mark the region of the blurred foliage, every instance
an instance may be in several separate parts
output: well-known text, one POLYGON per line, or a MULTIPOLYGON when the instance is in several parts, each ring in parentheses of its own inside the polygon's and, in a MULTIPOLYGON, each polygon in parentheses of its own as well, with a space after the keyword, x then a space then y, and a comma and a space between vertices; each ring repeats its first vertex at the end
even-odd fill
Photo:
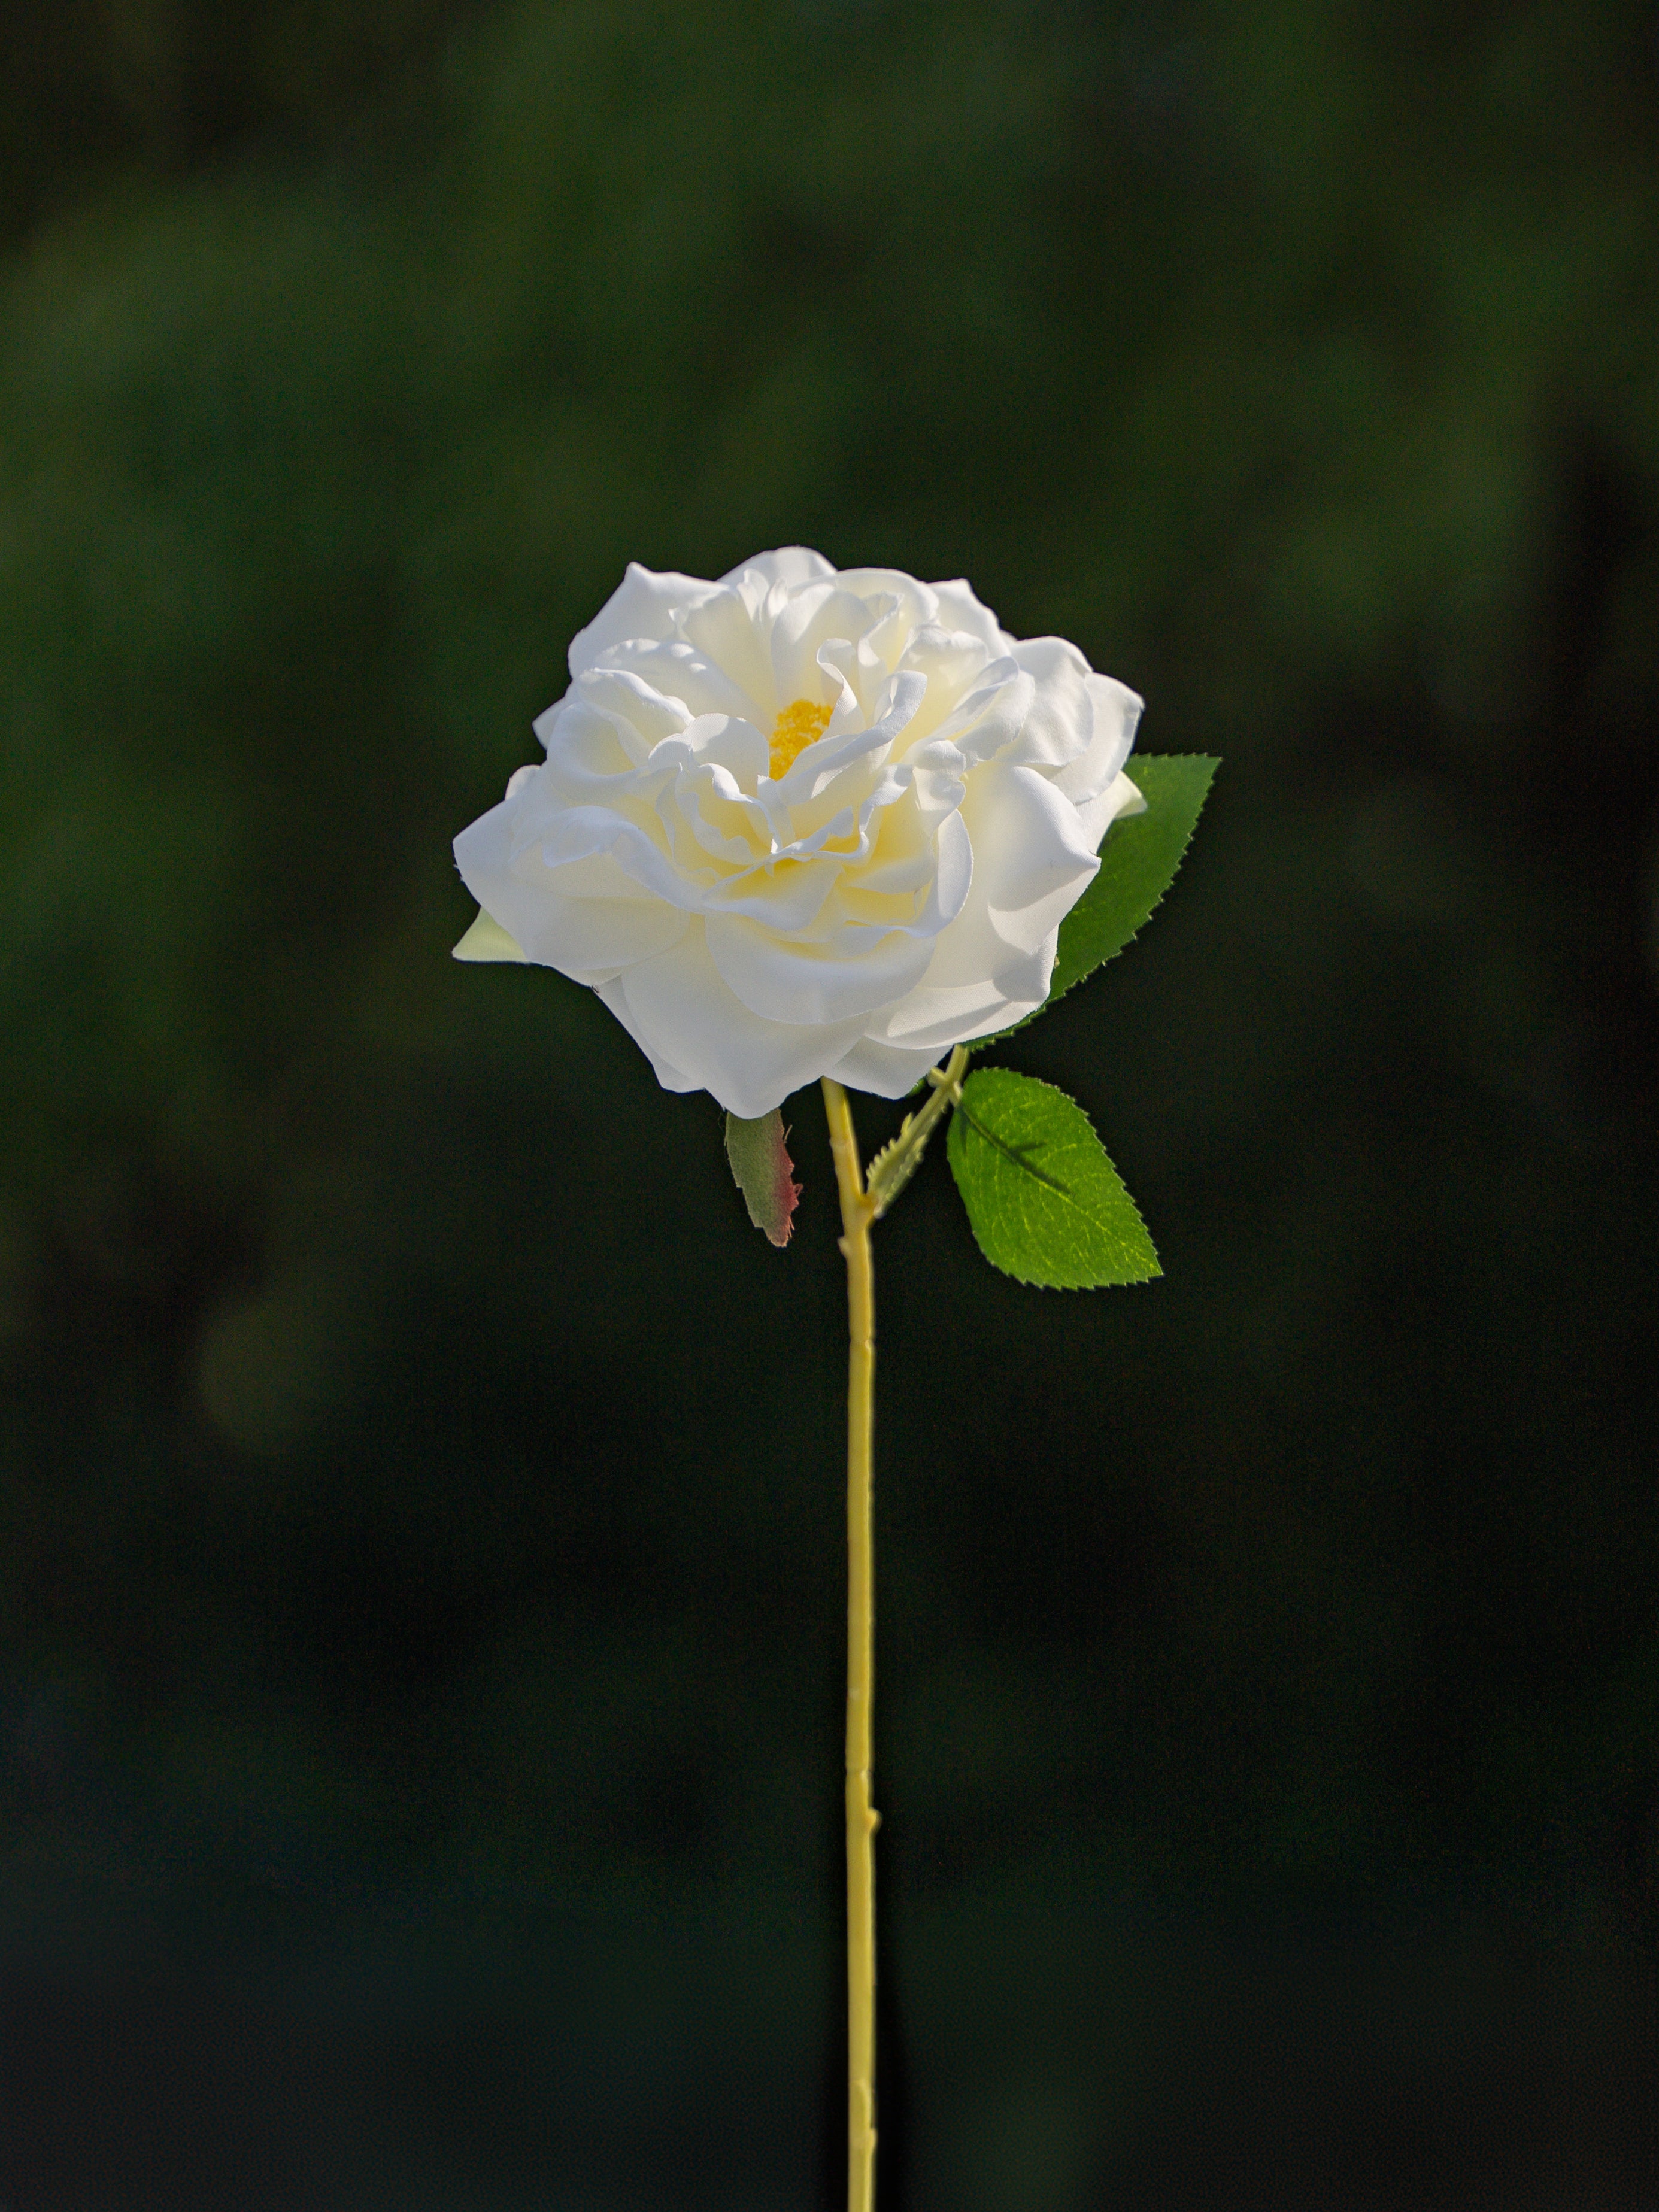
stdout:
POLYGON ((381 94, 386 78, 428 64, 450 24, 477 8, 465 0, 349 0, 326 8, 315 0, 243 0, 233 9, 200 0, 63 0, 50 9, 10 0, 0 10, 0 220, 10 241, 88 191, 232 161, 250 147, 316 156, 362 131, 366 102, 381 94))
MULTIPOLYGON (((1654 1468, 1659 951, 1659 49, 1650 9, 1538 5, 137 7, 6 16, 13 243, 0 294, 0 1446, 6 1957, 59 1990, 69 1960, 334 1959, 329 2002, 451 2022, 435 2045, 457 2112, 469 2081, 447 1950, 549 1975, 590 2039, 491 2060, 489 2109, 581 2114, 586 2142, 732 2202, 741 2134, 710 2142, 708 2095, 755 2130, 755 2201, 799 2199, 802 2069, 834 2010, 842 1294, 821 1115, 791 1108, 806 1190, 793 1245, 776 1255, 750 1230, 708 1103, 659 1094, 635 1050, 587 994, 540 972, 457 968, 447 949, 471 918, 447 842, 527 756, 564 653, 628 560, 717 574, 758 546, 964 574, 1012 629, 1072 637, 1148 698, 1147 748, 1226 765, 1165 908, 1130 954, 1022 1038, 1021 1063, 1075 1092, 1140 1202, 1167 1279, 1092 1302, 990 1279, 933 1163, 881 1231, 884 1892, 909 2070, 916 2203, 1186 2202, 1158 2150, 1191 2131, 1100 2025, 1115 1975, 1147 1994, 1187 1970, 1114 1964, 1133 1917, 1214 1911, 1444 1936, 1446 1976, 1377 2001, 1477 2042, 1524 2002, 1479 1946, 1543 1947, 1538 2019, 1597 2022, 1480 2075, 1448 2045, 1384 2038, 1281 2144, 1250 2021, 1289 2020, 1284 2063, 1334 2081, 1305 1985, 1175 2023, 1171 2078, 1231 2084, 1217 2124, 1257 2148, 1194 2182, 1195 2202, 1382 2203, 1352 2143, 1439 2094, 1526 2113, 1455 2139, 1395 2127, 1399 2202, 1648 2202, 1620 2194, 1616 2120, 1553 2119, 1582 2080, 1650 2079, 1651 2011, 1571 1960, 1647 1955, 1659 1866, 1654 1468), (1009 2073, 1018 1967, 1058 1994, 1009 2073), (1534 2144, 1469 2180, 1470 2143, 1534 2144)), ((19 2204, 104 2201, 63 2124, 19 2204)), ((175 2165, 131 2202, 300 2201, 175 2165)), ((337 2183, 335 2202, 532 2202, 419 2193, 396 2160, 337 2183)), ((428 2076, 397 2075, 387 2109, 425 2114, 428 2076)))

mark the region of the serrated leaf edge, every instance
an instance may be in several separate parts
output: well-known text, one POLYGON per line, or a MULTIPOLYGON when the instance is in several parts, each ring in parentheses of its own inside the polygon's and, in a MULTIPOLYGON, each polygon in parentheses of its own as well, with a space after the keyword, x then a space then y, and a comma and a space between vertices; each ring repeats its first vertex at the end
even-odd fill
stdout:
MULTIPOLYGON (((1145 917, 1121 945, 1056 993, 1051 990, 1042 1001, 1018 1023, 975 1042, 981 1048, 1015 1035, 1091 977, 1134 943, 1160 908, 1176 880, 1214 785, 1215 772, 1222 766, 1222 757, 1191 754, 1157 754, 1146 756, 1146 759, 1203 761, 1212 763, 1212 774, 1171 872, 1145 917)), ((1125 773, 1131 773, 1133 757, 1125 765, 1125 773)), ((1104 842, 1109 842, 1110 827, 1104 842)))
MULTIPOLYGON (((981 1239, 973 1213, 951 1162, 952 1179, 957 1184, 974 1240, 982 1256, 995 1270, 1022 1286, 1044 1291, 1074 1291, 1104 1289, 1135 1289, 1163 1279, 1164 1272, 1155 1243, 1137 1203, 1102 1142, 1085 1106, 1056 1085, 1015 1069, 981 1069, 975 1073, 1006 1073, 1043 1090, 1050 1091, 1077 1109, 1083 1115, 1090 1131, 1123 1193, 1124 1197, 1152 1255, 1153 1267, 1151 1273, 1122 1282, 1073 1285, 1045 1283, 1006 1267, 992 1256, 981 1239)), ((1033 1172, 1028 1165, 977 1125, 958 1098, 957 1106, 965 1124, 990 1142, 1026 1173, 1033 1172)), ((1061 1195, 1070 1196, 1063 1187, 1054 1186, 1048 1178, 1038 1176, 1034 1178, 1060 1190, 1061 1195)))

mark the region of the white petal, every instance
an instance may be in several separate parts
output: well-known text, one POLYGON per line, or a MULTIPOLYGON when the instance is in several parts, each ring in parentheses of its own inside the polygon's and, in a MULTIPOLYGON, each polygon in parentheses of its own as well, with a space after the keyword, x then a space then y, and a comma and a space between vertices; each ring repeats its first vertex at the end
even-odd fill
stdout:
POLYGON ((595 665, 607 648, 630 639, 641 638, 659 641, 672 634, 677 614, 713 593, 714 584, 674 572, 653 572, 635 562, 629 562, 623 580, 592 621, 573 637, 568 652, 568 665, 573 679, 595 665))
POLYGON ((659 690, 635 669, 606 665, 583 672, 559 706, 537 720, 536 731, 551 756, 569 726, 579 726, 583 707, 616 728, 629 759, 637 759, 641 744, 646 753, 665 737, 683 731, 692 716, 684 701, 659 690))
POLYGON ((933 954, 933 937, 900 929, 848 931, 840 943, 783 939, 769 923, 739 915, 710 915, 705 922, 708 951, 733 994, 755 1013, 778 1023, 822 1025, 851 1022, 855 1031, 875 1008, 909 991, 926 971, 933 954))
MULTIPOLYGON (((455 856, 466 886, 532 962, 550 966, 586 983, 665 949, 684 933, 687 917, 675 908, 650 896, 599 897, 565 896, 552 872, 533 854, 512 857, 511 808, 505 802, 476 821, 455 840, 455 856)), ((617 870, 620 887, 631 888, 617 870)))
POLYGON ((830 729, 843 728, 879 719, 890 702, 890 672, 881 655, 871 649, 867 633, 854 641, 832 637, 818 647, 815 658, 819 670, 838 690, 830 729))
POLYGON ((703 1086, 684 1075, 640 1036, 635 1029, 620 981, 614 978, 594 984, 595 993, 647 1055, 661 1086, 672 1093, 695 1092, 703 1086))
POLYGON ((937 1054, 951 1045, 1009 1027, 1042 1002, 1048 992, 1058 933, 1031 953, 1012 953, 993 940, 987 957, 999 963, 994 973, 958 984, 938 984, 927 978, 897 1006, 883 1011, 869 1025, 872 1040, 937 1054))
POLYGON ((1119 774, 1103 794, 1080 805, 1078 811, 1085 836, 1094 842, 1097 850, 1112 823, 1118 818, 1146 811, 1146 801, 1138 787, 1126 774, 1119 774))
POLYGON ((981 901, 1004 944, 1030 952, 1053 931, 1095 875, 1099 865, 1077 811, 1041 772, 1030 768, 994 766, 970 779, 961 811, 973 843, 975 878, 969 911, 981 901))
POLYGON ((761 630, 743 596, 733 589, 720 588, 683 617, 683 635, 697 653, 746 696, 770 727, 781 703, 775 696, 770 660, 761 630))
POLYGON ((653 897, 689 910, 699 905, 707 884, 715 879, 714 864, 690 868, 664 848, 660 827, 653 820, 639 821, 603 805, 568 808, 550 822, 539 844, 514 852, 513 878, 530 884, 539 883, 566 896, 653 897))
POLYGON ((674 948, 629 969, 619 980, 625 1025, 658 1065, 669 1065, 686 1087, 707 1088, 725 1108, 744 1118, 757 1118, 781 1103, 789 1093, 816 1079, 844 1054, 863 1027, 860 1019, 827 1026, 771 1022, 750 1012, 724 982, 708 950, 702 924, 695 922, 674 948))
MULTIPOLYGON (((926 678, 927 700, 916 721, 916 738, 939 734, 949 717, 962 718, 963 708, 974 693, 986 690, 988 670, 996 665, 981 641, 969 633, 930 624, 921 627, 912 635, 896 665, 918 672, 926 678)), ((988 679, 992 690, 1017 673, 1011 661, 998 677, 988 679)))
POLYGON ((630 641, 607 649, 605 667, 624 669, 635 674, 659 694, 684 702, 692 718, 716 713, 763 720, 769 729, 772 718, 763 705, 736 677, 734 670, 722 656, 712 656, 690 639, 690 629, 700 623, 709 607, 732 595, 720 593, 682 617, 686 634, 661 641, 630 641))
POLYGON ((848 1088, 890 1099, 906 1095, 937 1061, 940 1054, 933 1048, 909 1049, 896 1048, 866 1036, 859 1040, 836 1066, 825 1072, 848 1088))
POLYGON ((761 575, 768 586, 781 583, 792 588, 835 576, 834 566, 813 550, 792 545, 757 555, 720 579, 720 584, 735 584, 751 571, 761 575))
POLYGON ((878 616, 876 631, 890 665, 904 651, 907 641, 915 630, 938 621, 939 603, 935 590, 902 572, 886 568, 862 568, 838 572, 840 587, 875 608, 875 603, 884 603, 884 611, 878 616))
POLYGON ((717 915, 723 921, 743 919, 764 929, 770 937, 809 930, 818 916, 842 871, 839 859, 829 856, 805 862, 758 866, 723 881, 708 890, 702 904, 711 924, 717 915))
POLYGON ((938 604, 937 620, 978 637, 994 654, 1001 655, 1012 652, 1016 642, 988 608, 983 605, 965 580, 958 579, 934 584, 932 587, 938 604))
POLYGON ((769 765, 769 741, 754 723, 747 719, 721 713, 700 715, 653 757, 663 763, 679 757, 667 748, 683 745, 686 767, 716 766, 727 772, 737 787, 750 796, 769 765))
POLYGON ((1020 734, 1008 756, 1012 761, 1057 769, 1079 760, 1087 750, 1093 727, 1091 702, 1085 683, 1091 672, 1085 657, 1073 646, 1060 638, 1045 637, 1018 642, 1012 655, 1018 665, 1034 679, 1035 690, 1020 734))
POLYGON ((935 842, 938 870, 933 895, 941 929, 953 922, 963 909, 970 893, 975 869, 974 851, 970 835, 959 813, 953 813, 940 822, 935 842))
POLYGON ((1054 775, 1054 787, 1079 805, 1095 799, 1107 790, 1123 767, 1130 751, 1143 703, 1139 696, 1115 679, 1091 672, 1085 681, 1092 726, 1086 751, 1054 775))
POLYGON ((952 744, 968 768, 977 767, 1006 752, 1013 760, 1026 757, 1018 740, 1031 713, 1036 690, 1035 680, 1007 659, 988 664, 975 685, 940 723, 928 743, 952 744))
POLYGON ((1036 769, 994 764, 971 777, 962 812, 973 847, 973 878, 961 912, 939 934, 931 964, 915 988, 871 1023, 870 1034, 885 1043, 938 1048, 1007 1026, 1043 1001, 1051 977, 1059 923, 1099 867, 1079 812, 1036 769))
POLYGON ((832 640, 855 641, 869 625, 869 614, 863 603, 828 581, 819 581, 793 592, 771 627, 770 649, 775 694, 781 707, 799 697, 817 702, 825 697, 827 687, 817 658, 820 647, 832 640))
POLYGON ((681 824, 690 829, 698 846, 713 859, 745 871, 770 856, 772 847, 771 826, 764 809, 744 792, 724 764, 705 760, 682 768, 672 786, 659 799, 659 812, 672 839, 681 824))

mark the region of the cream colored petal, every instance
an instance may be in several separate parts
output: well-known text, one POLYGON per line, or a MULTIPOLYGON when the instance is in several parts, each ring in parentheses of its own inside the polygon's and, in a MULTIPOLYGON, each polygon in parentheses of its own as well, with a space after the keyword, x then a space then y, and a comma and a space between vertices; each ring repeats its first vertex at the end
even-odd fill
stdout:
POLYGON ((592 622, 572 638, 568 661, 573 679, 594 666, 608 647, 635 637, 659 641, 672 634, 678 613, 713 593, 715 585, 675 572, 653 572, 630 562, 622 583, 592 622))
MULTIPOLYGON (((900 571, 875 568, 861 568, 839 572, 837 580, 841 587, 866 603, 890 599, 903 635, 937 621, 939 602, 935 590, 900 571)), ((891 617, 883 611, 882 628, 884 633, 891 617)))
POLYGON ((890 1098, 906 1096, 937 1061, 940 1054, 932 1048, 899 1048, 867 1036, 860 1039, 828 1073, 848 1087, 871 1095, 890 1098))
POLYGON ((1138 695, 1115 679, 1091 672, 1085 682, 1091 726, 1085 752, 1055 773, 1052 779, 1056 788, 1079 805, 1094 799, 1109 787, 1130 754, 1143 703, 1138 695))
POLYGON ((931 587, 938 604, 937 621, 978 637, 994 654, 1006 654, 1013 649, 1016 641, 1002 627, 994 614, 981 603, 965 580, 958 579, 935 584, 931 587))
POLYGON ((1116 819, 1146 811, 1146 802, 1139 790, 1127 774, 1119 774, 1103 794, 1080 805, 1078 810, 1085 836, 1092 841, 1097 851, 1111 824, 1116 819))
MULTIPOLYGON (((715 714, 763 719, 770 727, 769 717, 722 659, 713 658, 684 635, 661 641, 632 641, 608 650, 604 666, 627 670, 662 695, 683 702, 692 718, 715 714)), ((684 619, 687 624, 696 624, 713 601, 690 611, 684 619)))
POLYGON ((768 925, 741 915, 710 915, 706 921, 707 943, 714 964, 736 998, 753 1012, 774 1022, 821 1026, 850 1022, 856 1032, 875 1008, 903 995, 921 979, 932 958, 933 939, 904 930, 848 929, 837 933, 840 940, 823 943, 781 938, 768 925))
POLYGON ((769 735, 781 708, 790 702, 777 697, 771 662, 763 632, 742 594, 733 589, 719 589, 683 618, 683 635, 702 659, 720 672, 740 696, 754 702, 749 709, 737 705, 731 711, 752 713, 763 722, 769 735))
POLYGON ((1007 1028, 1039 1006, 1047 995, 1054 964, 1057 933, 1030 954, 1012 952, 991 936, 986 957, 998 963, 994 970, 958 984, 932 981, 933 969, 904 1000, 872 1021, 869 1032, 874 1041, 937 1054, 952 1045, 1007 1028))
POLYGON ((870 613, 862 602, 829 582, 819 582, 794 592, 773 623, 769 643, 775 694, 781 707, 798 698, 831 702, 836 696, 837 680, 829 678, 817 661, 818 648, 834 639, 854 644, 870 625, 870 613))
POLYGON ((702 1084, 683 1074, 642 1036, 635 1025, 620 979, 613 978, 598 982, 592 987, 598 996, 647 1058, 661 1087, 672 1093, 681 1094, 700 1091, 702 1084))
MULTIPOLYGON (((767 737, 749 719, 720 713, 701 715, 668 744, 684 746, 687 766, 716 766, 726 771, 744 794, 751 797, 770 763, 767 737)), ((653 757, 664 761, 676 757, 665 748, 653 757)))
POLYGON ((603 847, 590 845, 586 854, 572 853, 569 868, 554 871, 534 850, 514 856, 509 805, 502 804, 473 823, 455 841, 455 856, 466 887, 520 947, 525 957, 588 983, 665 949, 685 931, 686 915, 674 906, 644 893, 603 847))
POLYGON ((757 555, 719 580, 722 585, 736 585, 748 574, 758 574, 769 587, 780 583, 791 589, 832 577, 836 574, 831 563, 813 550, 799 546, 788 546, 757 555))
POLYGON ((702 906, 707 919, 742 917, 772 935, 810 931, 842 872, 839 861, 833 855, 804 862, 788 861, 758 866, 726 878, 706 894, 702 906))
MULTIPOLYGON (((659 690, 634 668, 608 664, 585 672, 567 696, 573 707, 578 700, 612 725, 623 738, 631 759, 636 757, 635 739, 643 743, 647 752, 664 738, 683 731, 693 716, 685 701, 659 690)), ((555 749, 550 734, 542 738, 550 755, 555 749)), ((562 734, 566 724, 560 719, 552 726, 562 734)))
POLYGON ((974 847, 974 882, 969 909, 981 902, 998 936, 1011 948, 1031 952, 1058 925, 1097 872, 1099 863, 1077 811, 1037 769, 996 766, 970 779, 961 811, 974 847))
POLYGON ((728 1110, 750 1120, 769 1112, 793 1091, 816 1079, 847 1051, 863 1027, 859 1020, 823 1027, 774 1022, 754 1014, 726 985, 708 951, 702 924, 694 922, 678 945, 629 969, 620 980, 626 1025, 654 1061, 672 1066, 688 1086, 707 1089, 728 1110))
POLYGON ((1041 1003, 1049 988, 1059 922, 1099 867, 1079 813, 1036 769, 993 765, 971 778, 962 815, 973 847, 973 878, 960 914, 939 933, 928 969, 914 990, 870 1024, 869 1034, 880 1042, 908 1048, 938 1048, 1007 1026, 1041 1003))
POLYGON ((1087 752, 1095 721, 1085 682, 1091 672, 1084 654, 1066 641, 1051 636, 1021 641, 1015 647, 1013 658, 1035 686, 1020 733, 1006 756, 1011 762, 1058 770, 1079 760, 1087 752))
POLYGON ((773 846, 770 823, 763 807, 745 793, 726 765, 704 759, 679 770, 671 793, 665 793, 665 811, 675 811, 691 832, 698 846, 713 859, 744 870, 769 858, 773 846))

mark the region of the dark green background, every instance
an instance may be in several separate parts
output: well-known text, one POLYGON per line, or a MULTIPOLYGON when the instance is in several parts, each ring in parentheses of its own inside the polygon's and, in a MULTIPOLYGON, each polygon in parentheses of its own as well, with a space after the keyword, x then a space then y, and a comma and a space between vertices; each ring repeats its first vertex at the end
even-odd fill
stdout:
POLYGON ((10 2212, 773 2212, 836 2199, 842 1288, 821 1106, 791 1106, 806 1197, 786 1255, 747 1225, 708 1099, 669 1097, 599 1005, 549 973, 453 964, 470 913, 447 845, 532 750, 529 720, 562 689, 564 647, 634 558, 710 574, 778 542, 972 581, 1013 630, 1062 632, 1147 696, 1146 748, 1225 757, 1188 868, 1142 942, 1004 1054, 1085 1103, 1160 1243, 1165 1280, 1095 1297, 1022 1291, 984 1267, 937 1158, 880 1232, 879 1642, 886 2212, 1654 2206, 1655 1950, 1659 1850, 1659 1528, 1655 1501, 1659 1075, 1659 19, 1647 4, 944 6, 851 0, 627 5, 14 1, 3 16, 0 319, 0 2199, 10 2212))

